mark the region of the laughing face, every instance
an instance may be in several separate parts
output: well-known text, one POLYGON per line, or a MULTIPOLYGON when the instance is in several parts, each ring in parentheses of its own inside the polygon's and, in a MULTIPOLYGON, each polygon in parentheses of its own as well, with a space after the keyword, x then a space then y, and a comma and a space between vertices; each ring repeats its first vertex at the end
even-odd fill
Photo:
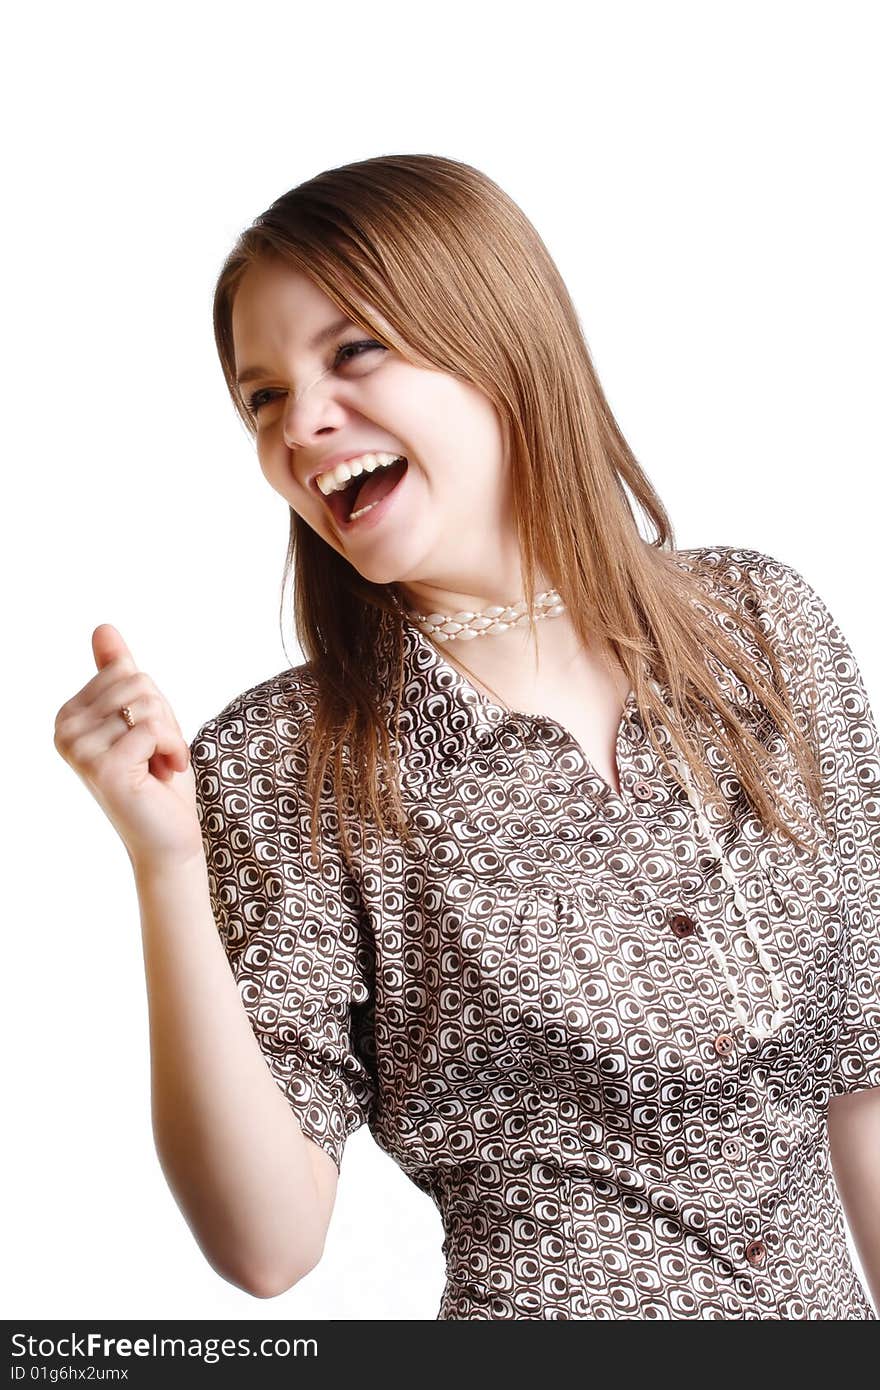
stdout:
POLYGON ((232 328, 237 376, 254 422, 259 463, 266 480, 325 542, 339 552, 367 579, 378 584, 397 583, 412 606, 426 612, 500 601, 519 591, 520 575, 501 422, 493 403, 482 391, 456 376, 415 366, 340 314, 336 305, 310 279, 284 264, 268 261, 247 268, 233 304, 232 328), (350 459, 350 481, 339 464, 350 459))

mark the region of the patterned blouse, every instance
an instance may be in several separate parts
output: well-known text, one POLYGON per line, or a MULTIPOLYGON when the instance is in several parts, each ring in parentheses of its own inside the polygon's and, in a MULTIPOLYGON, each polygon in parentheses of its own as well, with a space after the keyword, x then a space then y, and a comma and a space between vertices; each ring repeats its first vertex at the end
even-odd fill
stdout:
MULTIPOLYGON (((305 1133, 340 1164, 346 1138, 361 1124, 441 1211, 447 1279, 438 1315, 442 1319, 872 1319, 876 1316, 848 1253, 843 1210, 831 1167, 826 1123, 829 1097, 880 1084, 880 742, 855 656, 822 600, 794 568, 755 550, 707 547, 675 552, 677 564, 709 563, 710 582, 741 605, 728 581, 744 576, 804 720, 813 720, 831 785, 832 827, 816 861, 759 827, 732 770, 705 734, 708 762, 735 820, 731 827, 663 771, 631 691, 616 735, 619 795, 595 772, 572 735, 552 718, 506 710, 471 685, 412 622, 405 625, 406 686, 399 733, 401 789, 416 843, 410 849, 355 826, 354 873, 343 865, 328 780, 322 801, 323 873, 310 855, 304 750, 291 748, 317 692, 308 664, 284 671, 238 696, 199 729, 191 745, 215 919, 265 1061, 305 1133), (813 664, 820 704, 810 716, 806 680, 813 664)), ((785 757, 784 788, 806 815, 805 792, 785 757)))

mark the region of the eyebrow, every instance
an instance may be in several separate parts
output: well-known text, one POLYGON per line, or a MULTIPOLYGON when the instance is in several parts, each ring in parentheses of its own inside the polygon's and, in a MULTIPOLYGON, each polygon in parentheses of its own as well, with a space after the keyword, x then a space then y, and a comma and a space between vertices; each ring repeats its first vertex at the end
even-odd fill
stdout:
MULTIPOLYGON (((345 328, 358 326, 352 320, 344 316, 328 324, 313 337, 307 346, 314 351, 345 328)), ((253 366, 245 369, 237 376, 236 380, 239 387, 254 379, 273 375, 268 369, 260 366, 253 366)))

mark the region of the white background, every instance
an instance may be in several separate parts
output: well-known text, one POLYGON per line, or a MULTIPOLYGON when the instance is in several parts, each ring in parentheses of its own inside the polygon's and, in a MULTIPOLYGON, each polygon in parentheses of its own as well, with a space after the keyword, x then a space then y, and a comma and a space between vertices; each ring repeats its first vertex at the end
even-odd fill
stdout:
POLYGON ((880 647, 876 619, 878 411, 877 9, 868 3, 460 4, 193 4, 21 6, 7 23, 2 100, 6 207, 3 264, 5 707, 4 1025, 7 1078, 5 1316, 35 1318, 435 1318, 443 1283, 440 1216, 362 1129, 348 1143, 325 1257, 314 1273, 277 1300, 257 1300, 221 1280, 203 1258, 162 1177, 151 1136, 147 1015, 137 904, 126 852, 96 803, 52 746, 55 711, 94 675, 90 633, 111 621, 170 701, 187 736, 239 692, 302 658, 290 632, 282 647, 277 604, 288 526, 287 506, 267 485, 222 381, 210 324, 212 284, 237 233, 282 192, 326 168, 383 153, 437 153, 479 166, 518 201, 546 241, 572 292, 598 372, 624 433, 672 514, 678 546, 721 543, 757 548, 797 566, 825 598, 852 643, 876 707, 880 708, 880 647))

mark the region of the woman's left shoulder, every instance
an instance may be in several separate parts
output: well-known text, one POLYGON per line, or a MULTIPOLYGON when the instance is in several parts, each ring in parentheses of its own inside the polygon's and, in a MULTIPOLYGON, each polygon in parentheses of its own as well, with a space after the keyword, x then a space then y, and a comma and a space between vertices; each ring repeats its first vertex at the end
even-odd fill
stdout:
POLYGON ((675 562, 687 571, 709 570, 721 580, 736 584, 741 582, 784 583, 799 574, 792 566, 774 555, 749 547, 726 545, 707 545, 672 551, 675 562))
POLYGON ((788 614, 803 617, 822 602, 815 589, 794 565, 778 556, 750 547, 723 545, 713 545, 673 551, 675 562, 686 571, 706 576, 715 590, 724 596, 736 600, 746 599, 751 610, 768 613, 778 620, 788 614))

